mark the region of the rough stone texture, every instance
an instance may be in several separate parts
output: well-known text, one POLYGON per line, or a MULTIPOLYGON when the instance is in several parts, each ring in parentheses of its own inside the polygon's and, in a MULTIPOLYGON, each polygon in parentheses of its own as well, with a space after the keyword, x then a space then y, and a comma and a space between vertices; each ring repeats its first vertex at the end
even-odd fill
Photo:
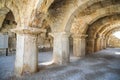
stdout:
POLYGON ((86 37, 88 36, 84 35, 74 35, 73 38, 73 52, 74 56, 79 57, 81 57, 85 56, 86 50, 85 52, 86 46, 86 37))
MULTIPOLYGON (((108 49, 100 51, 92 55, 89 55, 85 57, 80 59, 76 59, 75 57, 71 57, 71 63, 68 65, 59 66, 57 65, 47 66, 42 69, 37 73, 33 75, 29 75, 23 76, 22 78, 10 77, 13 75, 14 61, 15 57, 13 56, 7 56, 9 57, 1 56, 0 59, 0 75, 0 79, 3 80, 120 80, 120 66, 119 62, 120 60, 120 50, 119 48, 113 49, 108 48, 108 49)), ((52 59, 51 53, 40 53, 39 56, 39 61, 40 63, 44 62, 49 61, 52 59), (47 58, 44 58, 45 57, 47 58)))
POLYGON ((43 34, 39 34, 38 37, 37 43, 39 48, 41 49, 45 49, 43 48, 48 49, 49 49, 53 47, 53 37, 46 34, 47 33, 41 33, 43 34))
MULTIPOLYGON (((30 0, 0 0, 0 31, 5 33, 7 32, 11 39, 10 44, 10 49, 12 48, 14 49, 16 43, 11 43, 11 41, 13 41, 17 42, 17 48, 16 47, 17 54, 16 63, 17 65, 19 61, 21 62, 20 73, 25 72, 34 72, 35 66, 37 62, 38 61, 33 59, 37 59, 37 49, 42 47, 49 48, 53 47, 53 50, 54 62, 59 63, 57 64, 68 63, 69 61, 69 42, 72 43, 74 42, 76 44, 73 44, 74 50, 75 54, 85 54, 85 49, 88 54, 93 53, 96 51, 102 50, 102 49, 106 48, 108 43, 110 43, 109 36, 115 31, 120 30, 120 0, 30 0), (85 39, 77 40, 75 42, 75 38, 73 37, 73 41, 69 41, 69 36, 74 36, 72 35, 87 35, 86 41, 85 43, 85 39), (14 19, 11 18, 11 16, 8 16, 8 13, 12 12, 14 19), (14 33, 15 31, 17 37, 17 41, 16 40, 15 34, 11 33, 10 28, 14 33), (8 26, 9 22, 8 20, 12 20, 10 22, 11 25, 9 25, 8 26), (32 59, 30 60, 29 60, 31 55, 33 55, 32 59), (53 37, 50 37, 49 34, 53 34, 53 37), (87 44, 86 47, 88 48, 85 48, 85 44, 87 44), (14 29, 12 29, 13 27, 17 27, 14 29), (33 36, 37 36, 34 39, 33 36), (18 57, 21 56, 21 59, 18 57), (23 46, 22 48, 19 46, 23 46), (22 68, 27 67, 24 69, 22 68)), ((19 74, 19 69, 18 72, 19 74)))
POLYGON ((53 46, 54 44, 53 49, 53 62, 59 64, 65 64, 69 63, 70 59, 69 46, 69 38, 70 34, 68 33, 63 32, 59 33, 53 33, 54 41, 54 42, 53 46))
POLYGON ((38 68, 38 56, 37 43, 36 45, 37 40, 37 36, 35 35, 24 34, 20 34, 18 35, 17 36, 17 45, 16 49, 17 49, 16 53, 15 66, 15 73, 17 76, 21 75, 25 73, 29 73, 27 72, 32 73, 37 72, 38 68))
MULTIPOLYGON (((95 23, 94 21, 100 18, 105 16, 106 15, 112 15, 114 12, 116 16, 116 14, 119 13, 119 1, 115 1, 109 0, 108 1, 102 0, 94 0, 89 2, 89 0, 82 1, 80 0, 74 0, 76 1, 68 0, 64 1, 54 0, 56 1, 50 0, 52 1, 44 0, 46 1, 33 0, 30 2, 27 0, 26 1, 24 0, 16 2, 16 0, 8 0, 10 1, 1 0, 1 8, 4 13, 3 16, 10 10, 4 9, 5 5, 7 5, 7 7, 11 9, 15 17, 15 19, 18 24, 17 26, 20 27, 40 27, 42 26, 40 25, 45 26, 41 24, 45 17, 46 18, 47 22, 46 24, 48 24, 54 32, 59 31, 69 31, 70 28, 71 29, 73 33, 74 32, 78 34, 84 33, 87 31, 87 27, 86 29, 87 24, 90 24, 95 23), (47 13, 47 9, 48 11, 48 17, 46 17, 47 16, 43 13, 47 13), (71 28, 68 26, 72 26, 72 28, 71 28), (25 7, 24 8, 24 9, 21 8, 25 7), (71 21, 72 19, 73 21, 73 22, 71 21), (16 4, 17 6, 14 5, 16 4), (33 7, 28 7, 31 6, 33 7), (76 17, 71 17, 74 16, 76 17), (83 19, 84 17, 84 21, 83 19), (69 27, 69 29, 67 28, 69 27), (41 17, 42 16, 44 17, 41 17), (100 17, 97 17, 98 16, 100 17)), ((44 44, 48 46, 50 44, 45 44, 50 41, 46 41, 45 43, 41 43, 42 44, 44 44)), ((114 21, 112 18, 111 21, 114 21)), ((100 23, 96 23, 97 25, 100 23)), ((3 20, 2 17, 1 20, 3 20)), ((92 29, 91 31, 93 31, 92 29)), ((42 40, 40 41, 42 42, 42 40)), ((103 22, 104 24, 104 21, 103 22)))

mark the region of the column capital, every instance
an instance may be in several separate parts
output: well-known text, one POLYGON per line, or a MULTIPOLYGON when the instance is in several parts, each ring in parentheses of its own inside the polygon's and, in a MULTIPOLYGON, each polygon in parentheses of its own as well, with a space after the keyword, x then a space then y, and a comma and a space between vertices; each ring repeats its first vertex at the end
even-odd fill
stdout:
POLYGON ((46 32, 46 30, 44 29, 34 28, 31 27, 27 28, 19 28, 11 29, 12 32, 19 34, 27 34, 36 35, 42 32, 46 32))
POLYGON ((59 36, 63 36, 68 37, 72 34, 68 32, 52 32, 54 33, 50 33, 48 34, 54 37, 59 36))
POLYGON ((100 34, 99 33, 98 38, 104 38, 104 36, 100 34))
POLYGON ((73 35, 72 37, 75 38, 85 38, 89 35, 83 35, 85 34, 80 35, 76 34, 78 35, 74 34, 73 35))

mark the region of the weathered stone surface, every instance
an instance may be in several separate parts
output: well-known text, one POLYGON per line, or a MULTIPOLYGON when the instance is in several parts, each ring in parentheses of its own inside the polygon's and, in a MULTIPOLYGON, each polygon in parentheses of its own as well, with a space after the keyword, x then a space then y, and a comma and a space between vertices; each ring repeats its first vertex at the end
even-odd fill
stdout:
POLYGON ((85 55, 86 49, 85 51, 86 47, 86 39, 87 35, 73 35, 73 52, 74 56, 79 57, 84 57, 85 55))
POLYGON ((69 46, 69 38, 70 34, 68 33, 62 32, 60 33, 53 33, 54 40, 53 49, 53 62, 59 64, 65 64, 69 63, 70 59, 69 46))
MULTIPOLYGON (((111 37, 112 40, 109 38, 113 31, 115 31, 120 30, 120 0, 0 0, 0 33, 7 33, 9 36, 9 48, 10 50, 14 49, 16 44, 15 42, 17 42, 16 55, 16 67, 15 65, 16 72, 19 76, 25 72, 32 73, 36 71, 37 71, 37 67, 38 63, 37 60, 38 56, 37 55, 37 51, 38 47, 41 48, 49 48, 53 47, 53 59, 54 63, 61 64, 65 64, 69 62, 70 54, 69 52, 69 40, 71 40, 70 43, 71 44, 73 45, 73 49, 74 55, 78 57, 85 56, 86 53, 92 53, 100 50, 106 48, 108 44, 119 44, 118 40, 115 38, 111 37), (69 37, 71 33, 75 36, 71 39, 69 39, 69 37), (89 36, 80 36, 84 34, 89 36), (48 34, 53 33, 52 36, 48 34), (11 30, 16 33, 11 32, 11 30), (16 41, 16 37, 17 35, 17 39, 16 41), (33 56, 31 59, 31 55, 33 56), (15 41, 13 42, 10 41, 15 41)), ((116 47, 119 45, 113 45, 116 47)))
POLYGON ((33 73, 38 71, 38 57, 37 42, 37 36, 36 35, 22 34, 17 34, 17 45, 16 49, 17 49, 16 55, 15 66, 15 72, 17 76, 20 76, 24 74, 25 73, 33 73))

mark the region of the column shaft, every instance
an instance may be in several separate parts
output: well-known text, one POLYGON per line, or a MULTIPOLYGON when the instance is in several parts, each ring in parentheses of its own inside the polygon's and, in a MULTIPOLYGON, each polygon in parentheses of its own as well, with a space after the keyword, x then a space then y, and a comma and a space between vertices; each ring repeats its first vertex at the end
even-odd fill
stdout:
POLYGON ((61 64, 65 64, 69 63, 70 59, 69 46, 69 34, 65 33, 64 33, 60 32, 62 33, 55 33, 53 34, 54 38, 54 42, 53 51, 53 59, 54 63, 61 64))
POLYGON ((17 51, 16 53, 15 68, 15 73, 19 75, 19 74, 30 73, 36 72, 38 67, 38 55, 37 46, 36 41, 37 43, 36 39, 37 41, 37 36, 33 35, 25 34, 17 34, 17 49, 16 47, 17 51))
POLYGON ((78 37, 74 36, 73 39, 73 52, 74 56, 78 57, 82 57, 85 56, 85 52, 86 44, 85 37, 87 36, 76 36, 78 37))
POLYGON ((95 52, 99 51, 100 49, 101 51, 101 38, 97 38, 95 42, 95 52))
POLYGON ((101 38, 100 44, 101 42, 100 49, 100 50, 104 49, 104 38, 101 38))
POLYGON ((89 54, 94 53, 95 49, 95 39, 93 38, 89 39, 88 37, 87 43, 87 47, 86 45, 87 49, 87 54, 89 54))
POLYGON ((33 73, 37 71, 38 69, 38 52, 37 48, 38 50, 37 45, 37 34, 41 32, 45 32, 45 30, 44 30, 33 28, 28 27, 27 29, 21 28, 12 29, 12 31, 16 33, 17 35, 17 45, 16 52, 15 67, 15 74, 16 76, 20 76, 25 73, 33 73))

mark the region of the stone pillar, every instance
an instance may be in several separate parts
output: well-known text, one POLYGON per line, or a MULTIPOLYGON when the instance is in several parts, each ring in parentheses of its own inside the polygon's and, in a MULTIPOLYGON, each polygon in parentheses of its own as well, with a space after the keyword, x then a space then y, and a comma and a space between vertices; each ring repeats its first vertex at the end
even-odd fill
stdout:
POLYGON ((15 67, 15 74, 16 76, 20 76, 25 73, 33 73, 37 71, 38 69, 38 52, 37 48, 38 50, 37 45, 37 34, 41 32, 41 30, 37 29, 29 28, 31 29, 13 29, 12 31, 16 33, 17 35, 17 45, 16 52, 15 67))
POLYGON ((95 38, 88 38, 86 47, 87 51, 87 55, 88 54, 94 53, 95 49, 95 38))
POLYGON ((107 37, 105 38, 106 42, 106 49, 108 47, 109 43, 108 44, 109 37, 107 37))
POLYGON ((96 38, 95 45, 95 52, 100 51, 98 50, 102 50, 101 49, 102 44, 101 46, 102 39, 103 38, 100 37, 96 38))
POLYGON ((106 38, 104 38, 103 43, 104 41, 103 48, 106 49, 106 38))
POLYGON ((104 49, 104 37, 101 37, 101 39, 100 50, 104 49))
POLYGON ((107 44, 107 47, 110 47, 110 39, 111 41, 110 37, 107 37, 107 42, 106 40, 107 44))
POLYGON ((86 35, 76 35, 78 36, 74 35, 73 38, 73 52, 74 56, 78 57, 82 57, 85 56, 86 44, 86 39, 85 41, 86 35))
POLYGON ((69 38, 70 34, 65 32, 60 32, 56 33, 53 33, 54 40, 53 49, 53 59, 54 63, 59 64, 65 64, 69 63, 70 59, 69 45, 69 38))

